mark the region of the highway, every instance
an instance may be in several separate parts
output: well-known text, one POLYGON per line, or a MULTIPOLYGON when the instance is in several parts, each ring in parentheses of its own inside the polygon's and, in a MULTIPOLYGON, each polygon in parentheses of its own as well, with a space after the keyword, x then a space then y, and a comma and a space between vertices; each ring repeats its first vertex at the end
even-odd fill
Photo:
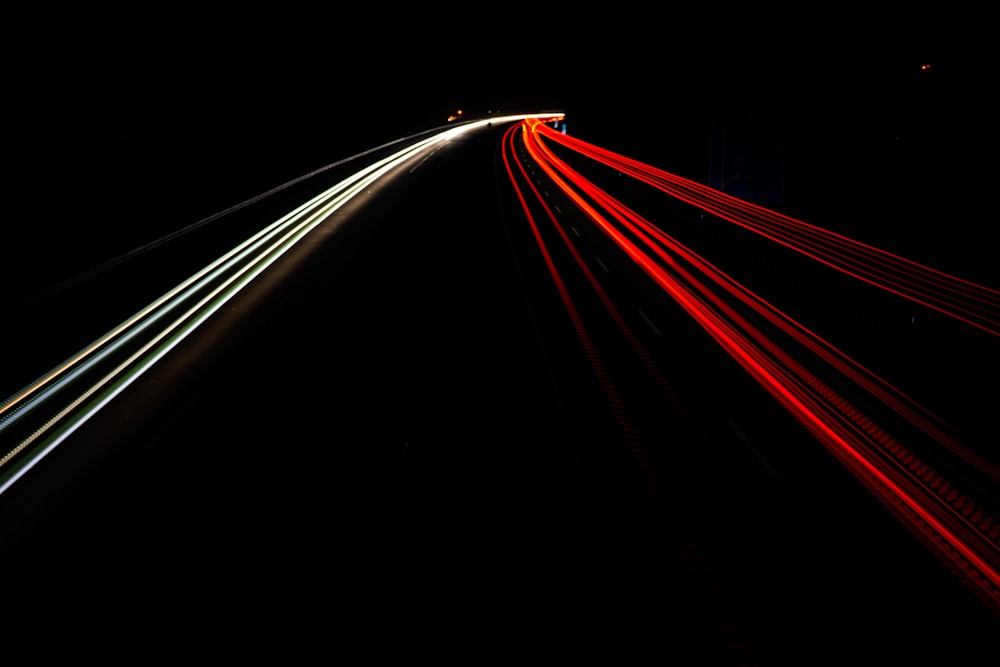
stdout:
POLYGON ((458 124, 385 145, 4 316, 11 370, 0 410, 0 521, 6 622, 20 631, 71 641, 83 651, 127 653, 124 634, 174 655, 303 657, 366 651, 373 662, 425 656, 441 664, 552 663, 737 665, 878 663, 919 657, 986 665, 1000 611, 1000 476, 989 404, 996 396, 968 379, 970 366, 985 378, 1000 369, 1000 293, 745 203, 562 134, 542 115, 458 124))

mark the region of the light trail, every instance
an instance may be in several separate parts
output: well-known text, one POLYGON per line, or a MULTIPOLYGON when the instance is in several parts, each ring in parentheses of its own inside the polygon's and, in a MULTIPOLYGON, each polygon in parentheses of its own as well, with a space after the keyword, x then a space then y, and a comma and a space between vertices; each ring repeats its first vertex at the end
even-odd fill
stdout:
POLYGON ((574 137, 560 133, 545 125, 538 125, 534 130, 548 139, 650 185, 664 193, 698 207, 720 218, 750 230, 846 274, 957 319, 994 336, 1000 336, 1000 290, 969 281, 822 228, 789 217, 626 157, 584 142, 574 137))
MULTIPOLYGON (((975 452, 957 438, 955 429, 892 385, 835 347, 815 332, 808 329, 733 279, 607 194, 593 187, 550 151, 540 146, 548 162, 569 177, 595 201, 599 202, 629 231, 654 250, 661 260, 678 268, 673 257, 681 258, 711 279, 713 283, 761 316, 788 336, 900 414, 934 440, 976 467, 995 481, 1000 482, 1000 468, 975 452)), ((698 289, 709 298, 719 302, 711 290, 700 284, 698 289)), ((689 282, 695 282, 686 272, 689 282)))
MULTIPOLYGON (((960 491, 956 480, 947 480, 922 458, 809 368, 850 381, 860 396, 873 397, 895 415, 892 425, 912 425, 995 481, 1000 480, 999 469, 958 440, 948 425, 887 382, 625 206, 572 169, 545 144, 548 139, 652 185, 665 194, 696 205, 864 281, 931 307, 988 333, 1000 334, 1000 299, 998 293, 845 238, 767 211, 561 134, 539 122, 524 122, 521 140, 534 165, 675 302, 848 469, 996 613, 1000 613, 1000 523, 966 491, 960 491), (778 332, 796 342, 797 347, 784 346, 769 331, 778 332)), ((559 235, 613 316, 618 315, 572 246, 574 242, 552 215, 559 235)))
MULTIPOLYGON (((671 398, 669 386, 618 309, 590 270, 553 212, 556 208, 548 203, 549 193, 540 191, 536 186, 537 177, 529 177, 527 165, 514 157, 513 140, 516 129, 512 128, 507 134, 503 143, 504 164, 535 241, 591 368, 607 400, 623 441, 637 461, 643 461, 645 481, 658 499, 657 508, 674 523, 681 512, 662 484, 652 457, 614 380, 612 372, 600 353, 597 346, 546 242, 528 203, 525 189, 518 185, 515 167, 544 213, 544 217, 550 221, 580 270, 584 273, 618 328, 666 397, 671 398)), ((749 648, 737 624, 737 615, 726 599, 722 584, 709 575, 707 567, 695 579, 696 586, 703 587, 704 600, 712 609, 712 618, 727 619, 718 629, 725 647, 737 657, 737 664, 746 657, 749 648)), ((692 550, 690 537, 685 533, 685 549, 692 550)))
POLYGON ((177 346, 298 243, 353 198, 403 164, 434 152, 447 142, 492 123, 557 117, 561 114, 520 114, 464 123, 439 130, 373 162, 262 229, 70 357, 0 404, 0 493, 2 493, 177 346))

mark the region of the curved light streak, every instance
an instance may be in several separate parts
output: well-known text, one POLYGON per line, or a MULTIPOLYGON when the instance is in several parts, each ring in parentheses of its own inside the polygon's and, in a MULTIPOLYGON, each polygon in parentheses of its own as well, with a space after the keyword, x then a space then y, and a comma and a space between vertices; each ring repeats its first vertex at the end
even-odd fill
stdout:
POLYGON ((539 124, 533 129, 548 139, 650 185, 664 193, 698 207, 724 220, 736 224, 855 278, 935 310, 995 336, 1000 336, 1000 290, 972 282, 825 229, 792 218, 596 146, 539 124))
MULTIPOLYGON (((552 138, 582 155, 610 164, 645 182, 669 182, 674 177, 558 133, 539 122, 525 122, 522 127, 522 142, 531 159, 588 218, 687 313, 790 413, 977 593, 995 611, 1000 611, 1000 525, 991 515, 892 435, 806 367, 815 367, 848 378, 861 392, 875 397, 900 417, 900 423, 910 423, 997 481, 998 469, 954 438, 944 423, 888 383, 736 281, 574 171, 547 147, 544 139, 552 138), (801 350, 785 349, 747 316, 749 312, 801 344, 801 350), (808 362, 795 358, 805 352, 808 362)), ((1000 309, 995 307, 994 291, 932 271, 886 253, 806 227, 810 245, 796 245, 805 255, 860 276, 891 291, 931 303, 944 293, 963 293, 976 308, 938 308, 956 318, 989 331, 992 322, 1000 322, 1000 309), (906 289, 899 289, 913 271, 922 276, 906 289), (850 266, 841 253, 854 252, 850 266), (869 272, 865 261, 879 264, 869 272)), ((659 188, 665 193, 714 211, 742 210, 744 217, 732 219, 771 238, 770 228, 774 214, 739 205, 720 193, 698 200, 686 189, 659 188)), ((791 234, 772 238, 788 245, 791 234)), ((564 243, 572 244, 570 236, 560 231, 564 243)))
POLYGON ((215 260, 0 404, 0 494, 4 491, 154 365, 302 239, 358 194, 410 159, 427 153, 444 143, 490 124, 558 117, 562 114, 543 113, 511 115, 463 123, 434 133, 364 167, 272 223, 215 260), (18 442, 3 444, 3 435, 25 421, 32 432, 18 442), (132 347, 137 348, 117 364, 113 360, 132 347), (99 377, 87 380, 95 372, 99 377))

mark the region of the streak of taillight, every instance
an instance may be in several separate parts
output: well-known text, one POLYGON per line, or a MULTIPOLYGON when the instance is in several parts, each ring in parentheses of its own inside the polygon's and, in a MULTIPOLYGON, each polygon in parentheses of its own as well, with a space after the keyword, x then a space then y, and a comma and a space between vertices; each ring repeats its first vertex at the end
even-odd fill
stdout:
MULTIPOLYGON (((635 225, 656 238, 659 243, 712 277, 717 284, 770 321, 822 359, 857 383, 935 440, 995 480, 1000 481, 1000 468, 978 455, 947 432, 954 429, 887 382, 849 357, 817 335, 775 308, 691 251, 674 240, 662 231, 601 191, 590 187, 583 178, 539 143, 539 150, 545 154, 547 161, 572 180, 593 199, 609 209, 618 220, 636 234, 635 225)), ((674 261, 646 238, 646 242, 666 262, 674 261)))
MULTIPOLYGON (((505 152, 503 156, 505 165, 537 244, 543 256, 544 262, 555 285, 589 361, 598 379, 607 398, 614 408, 614 412, 626 436, 633 437, 636 432, 622 406, 622 402, 606 368, 570 294, 543 239, 538 226, 521 190, 517 185, 508 156, 505 152)), ((534 188, 522 165, 518 163, 523 178, 534 188)), ((515 130, 510 128, 505 140, 509 140, 515 130)), ((536 198, 545 206, 541 196, 536 192, 536 198)), ((551 217, 551 211, 546 208, 551 217)))
MULTIPOLYGON (((938 442, 995 480, 1000 481, 1000 469, 970 449, 947 432, 954 429, 892 385, 851 358, 822 338, 741 285, 726 274, 606 193, 596 188, 542 145, 536 148, 549 164, 570 180, 589 197, 603 206, 624 226, 643 241, 663 260, 673 265, 673 260, 663 249, 668 249, 711 278, 714 283, 745 304, 898 413, 938 442)), ((715 294, 677 267, 709 299, 717 300, 715 294)), ((872 422, 859 413, 858 418, 868 425, 872 422)))
POLYGON ((554 131, 539 125, 538 131, 573 150, 613 167, 674 197, 703 209, 722 219, 739 225, 860 280, 933 309, 993 335, 1000 336, 1000 291, 971 282, 824 229, 788 217, 691 181, 554 131))
MULTIPOLYGON (((970 522, 962 511, 966 499, 950 508, 951 513, 941 514, 940 498, 922 488, 920 478, 907 468, 894 469, 876 454, 888 440, 897 455, 901 447, 855 408, 809 373, 724 302, 701 281, 672 261, 647 235, 632 222, 640 217, 622 215, 627 209, 617 204, 610 208, 612 215, 651 248, 695 289, 688 289, 620 231, 566 182, 565 177, 595 201, 607 204, 612 199, 563 165, 535 139, 534 132, 526 145, 533 158, 557 185, 611 238, 698 322, 725 349, 819 440, 841 458, 847 454, 853 472, 870 476, 893 494, 880 499, 903 504, 961 556, 957 561, 951 552, 952 565, 969 574, 971 580, 981 584, 983 579, 968 571, 966 560, 987 580, 985 591, 995 605, 1000 605, 1000 576, 998 572, 995 540, 982 529, 992 520, 970 522)), ((719 279, 723 274, 664 235, 672 249, 698 260, 697 266, 712 269, 703 273, 725 288, 734 284, 729 278, 719 279)), ((764 311, 773 313, 777 310, 769 305, 764 311)), ((762 304, 761 299, 743 301, 762 304)), ((888 461, 898 464, 898 456, 888 461)))
MULTIPOLYGON (((536 242, 542 253, 544 260, 565 304, 593 368, 607 396, 631 451, 645 469, 644 480, 653 487, 653 493, 662 501, 663 495, 656 481, 657 475, 642 439, 611 380, 611 375, 597 353, 592 341, 556 267, 522 191, 514 177, 506 149, 502 155, 509 177, 523 209, 536 242)), ((523 164, 517 162, 522 177, 532 190, 535 200, 541 206, 575 261, 581 269, 627 340, 666 394, 666 382, 640 344, 634 334, 573 245, 563 227, 558 224, 557 218, 529 177, 523 164)), ((725 627, 726 647, 744 657, 749 648, 745 641, 733 641, 734 634, 739 633, 739 629, 730 622, 725 627)), ((716 581, 712 586, 712 604, 724 616, 733 620, 734 612, 726 607, 716 581)), ((512 153, 514 130, 510 129, 505 137, 504 147, 509 145, 512 153)), ((661 510, 668 511, 666 504, 657 504, 661 510)), ((531 153, 531 145, 525 141, 525 148, 531 153)))

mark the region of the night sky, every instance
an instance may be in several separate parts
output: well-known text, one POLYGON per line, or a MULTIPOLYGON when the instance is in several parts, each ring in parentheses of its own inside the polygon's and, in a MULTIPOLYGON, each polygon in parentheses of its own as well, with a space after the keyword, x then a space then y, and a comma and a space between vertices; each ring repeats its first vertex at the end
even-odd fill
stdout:
POLYGON ((4 281, 45 281, 47 269, 83 248, 97 256, 123 250, 344 157, 410 132, 443 124, 452 112, 566 110, 569 131, 579 137, 701 182, 707 182, 712 117, 722 107, 762 107, 776 110, 786 126, 785 212, 885 242, 908 230, 914 252, 942 247, 951 267, 962 244, 953 240, 930 243, 943 210, 955 213, 949 224, 978 233, 990 175, 984 166, 991 139, 985 129, 988 63, 944 49, 948 35, 942 15, 876 25, 826 16, 818 33, 815 18, 754 12, 743 16, 669 17, 625 11, 589 15, 561 6, 519 9, 496 7, 470 15, 458 7, 387 9, 374 6, 340 15, 263 11, 250 15, 112 10, 26 19, 17 30, 23 41, 10 52, 7 97, 13 107, 7 126, 8 204, 13 204, 2 250, 4 281))

